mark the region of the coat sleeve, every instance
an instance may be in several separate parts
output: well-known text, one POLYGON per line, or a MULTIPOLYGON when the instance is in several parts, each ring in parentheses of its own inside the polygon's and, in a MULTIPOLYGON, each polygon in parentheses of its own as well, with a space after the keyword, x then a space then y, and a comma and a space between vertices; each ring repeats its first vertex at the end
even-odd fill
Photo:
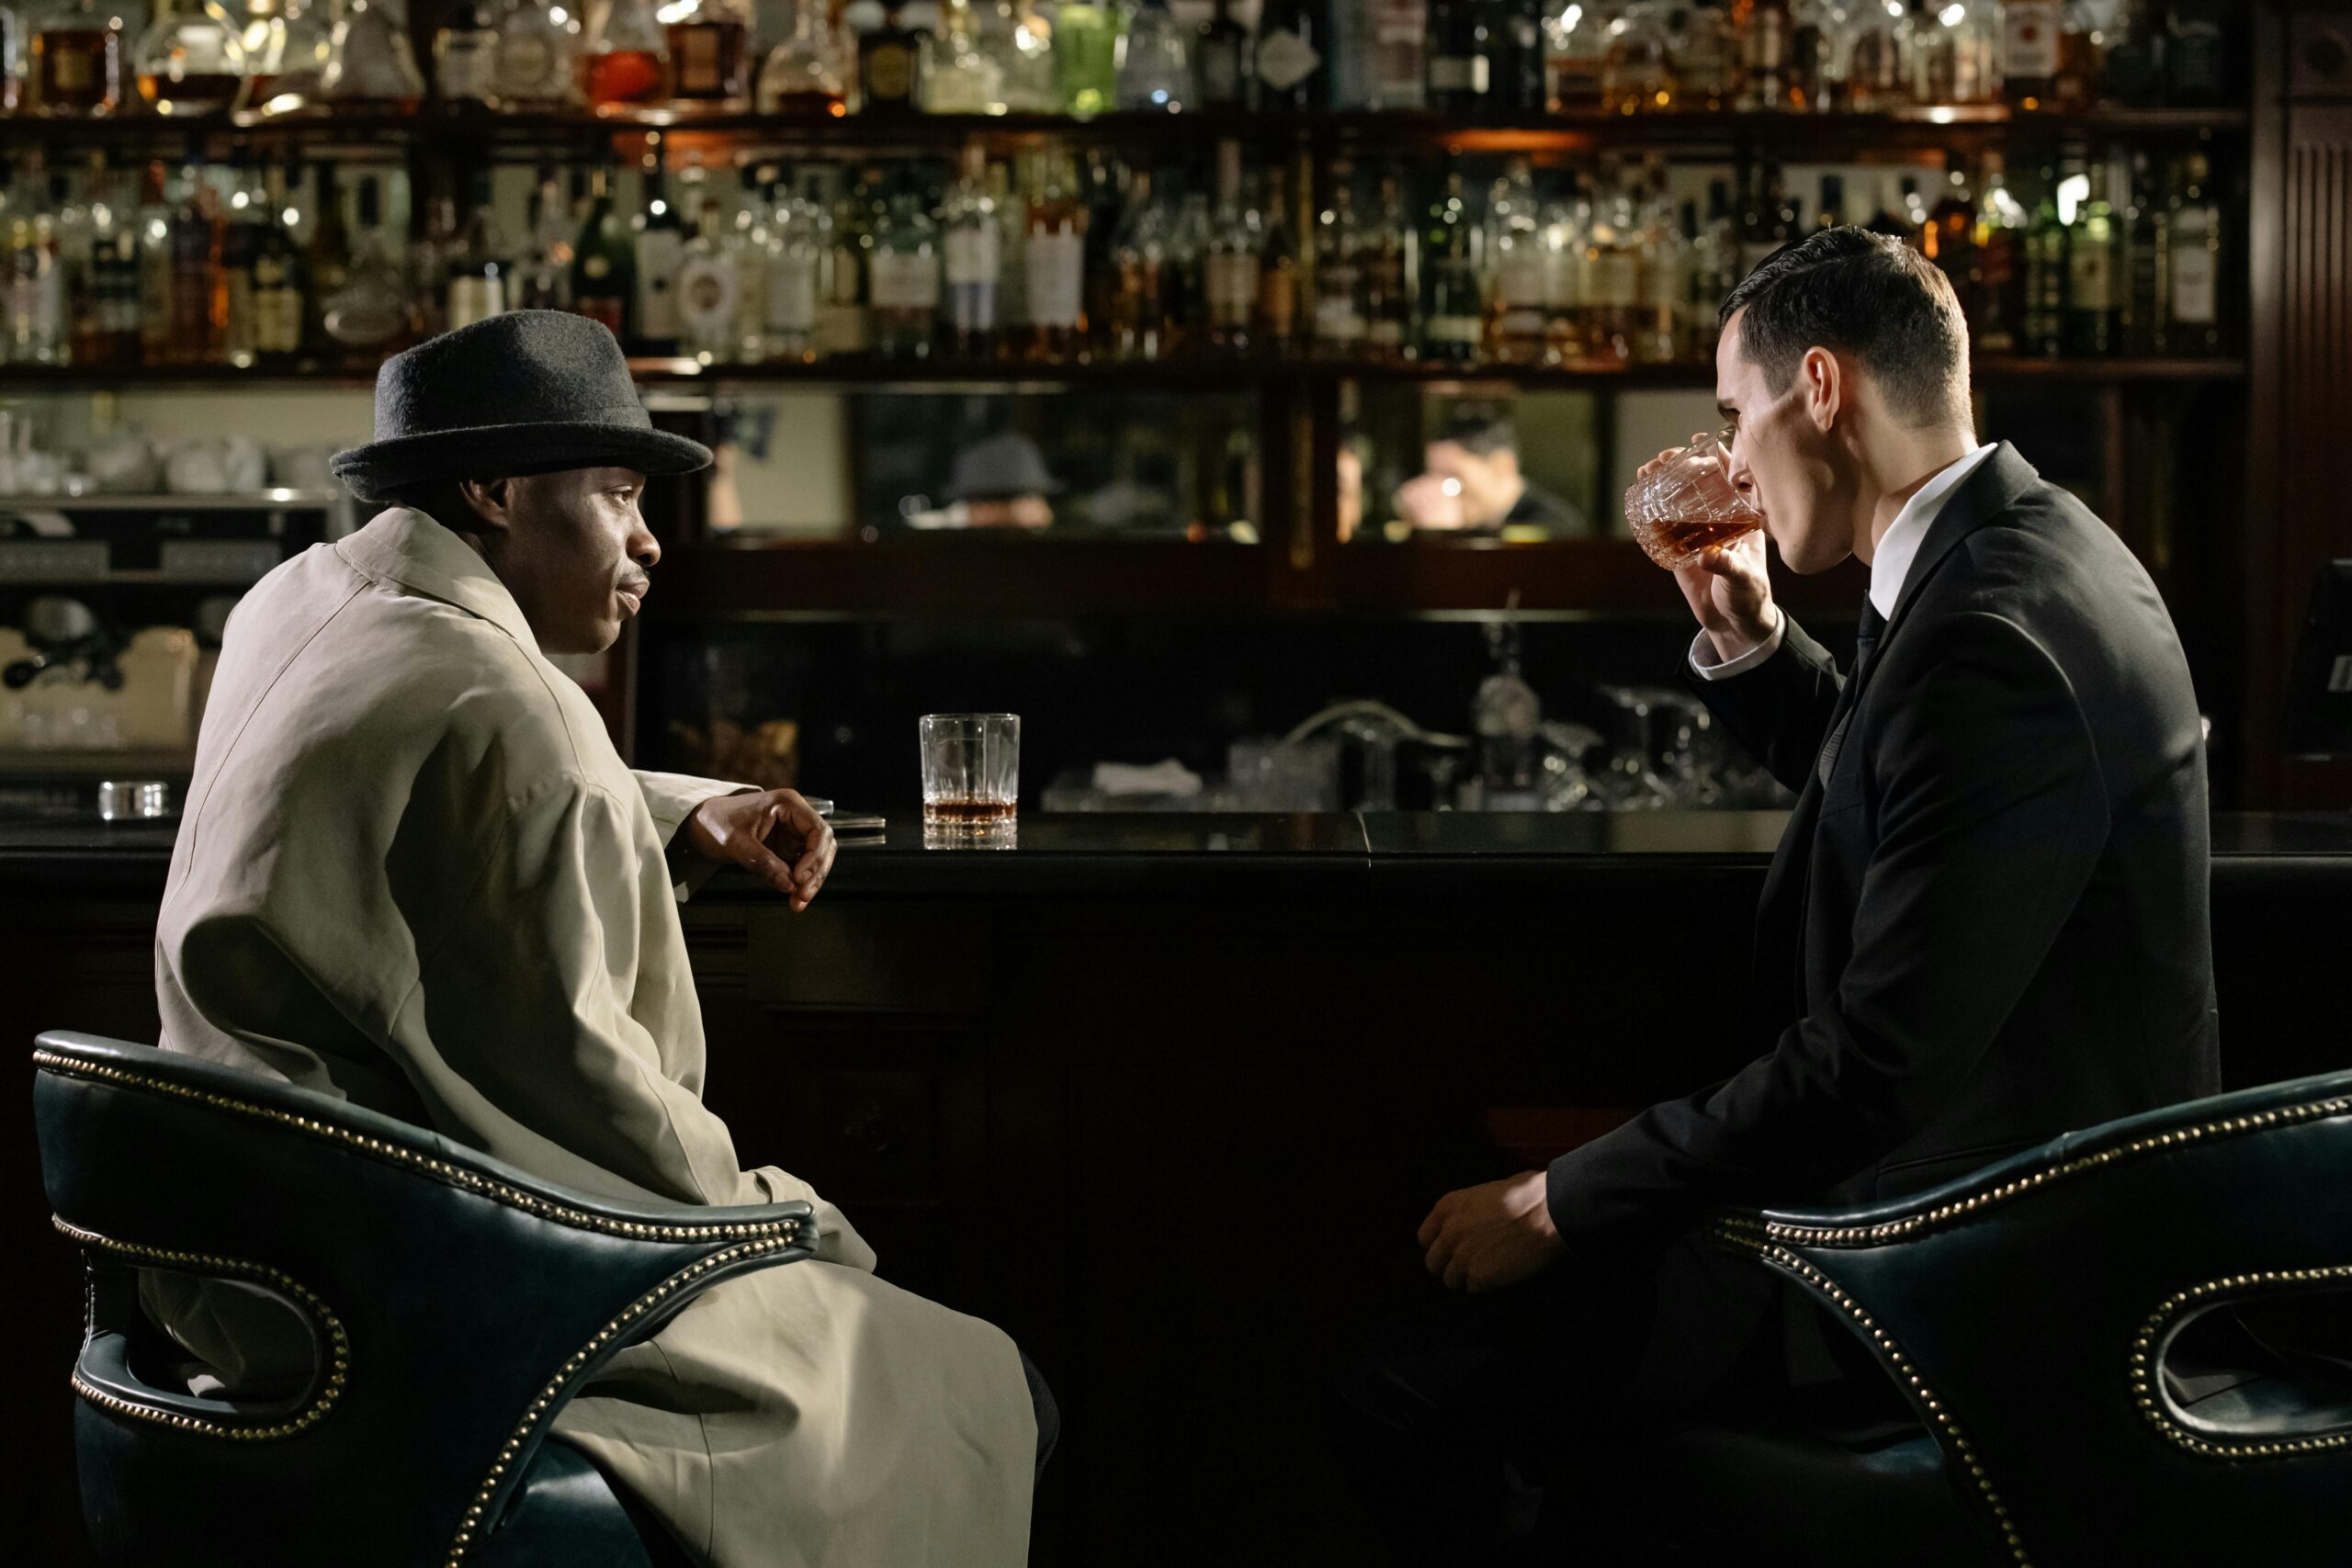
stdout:
POLYGON ((2016 625, 1995 615, 1970 612, 1909 629, 1873 683, 1872 770, 1877 830, 1852 919, 1850 955, 1834 992, 1737 1075, 1691 1097, 1654 1106, 1628 1124, 1557 1159, 1549 1169, 1549 1208, 1563 1237, 1597 1246, 1645 1244, 1695 1222, 1710 1205, 1797 1200, 1867 1167, 1928 1122, 1942 1100, 1976 1065, 2034 976, 2092 876, 2109 835, 2106 790, 2084 716, 2062 669, 2016 625))
POLYGON ((875 1257, 843 1216, 803 1182, 776 1168, 741 1169, 728 1126, 701 1102, 698 1048, 688 1074, 670 1076, 659 1031, 688 1020, 699 1035, 698 1016, 662 874, 651 866, 630 807, 586 781, 556 778, 512 804, 463 913, 428 962, 411 1004, 449 1076, 441 1091, 479 1096, 535 1141, 515 1162, 556 1176, 582 1163, 630 1188, 675 1201, 720 1205, 805 1199, 818 1206, 822 1257, 870 1269, 875 1257))
POLYGON ((1682 683, 1702 699, 1712 713, 1781 784, 1800 794, 1823 742, 1844 681, 1827 651, 1785 615, 1781 648, 1755 668, 1724 679, 1707 681, 1683 661, 1679 672, 1682 683))
POLYGON ((722 795, 755 792, 758 786, 727 783, 689 775, 639 770, 633 775, 655 824, 657 835, 665 849, 675 898, 683 904, 721 868, 695 853, 679 831, 702 802, 722 795))

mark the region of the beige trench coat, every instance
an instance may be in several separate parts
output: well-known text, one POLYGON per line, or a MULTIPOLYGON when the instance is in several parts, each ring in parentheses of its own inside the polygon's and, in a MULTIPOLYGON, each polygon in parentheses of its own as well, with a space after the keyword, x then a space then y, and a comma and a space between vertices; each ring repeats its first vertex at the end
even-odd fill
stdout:
MULTIPOLYGON (((698 802, 734 786, 626 769, 586 695, 543 658, 515 601, 464 541, 423 513, 395 507, 338 544, 316 547, 269 574, 231 618, 157 931, 156 969, 165 1047, 283 1078, 411 1120, 550 1179, 623 1200, 713 1205, 812 1200, 823 1235, 819 1258, 719 1283, 589 1386, 557 1423, 647 1501, 693 1554, 720 1568, 1014 1564, 1025 1560, 1036 1427, 1016 1351, 1001 1331, 876 1279, 873 1254, 841 1213, 781 1168, 741 1168, 727 1126, 701 1104, 705 1039, 665 847, 698 802)), ((236 1378, 277 1353, 233 1329, 234 1311, 149 1295, 190 1351, 236 1378)))

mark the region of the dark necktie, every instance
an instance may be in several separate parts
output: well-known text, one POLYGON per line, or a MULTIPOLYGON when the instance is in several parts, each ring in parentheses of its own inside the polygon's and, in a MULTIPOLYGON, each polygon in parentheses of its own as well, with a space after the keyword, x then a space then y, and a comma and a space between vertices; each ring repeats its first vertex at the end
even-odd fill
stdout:
POLYGON ((1826 786, 1841 747, 1851 708, 1860 692, 1858 683, 1888 622, 1866 598, 1858 625, 1855 657, 1848 672, 1832 713, 1831 727, 1816 759, 1816 774, 1826 786))
POLYGON ((1866 598, 1858 626, 1855 660, 1848 678, 1849 682, 1858 675, 1870 657, 1887 624, 1885 617, 1879 613, 1872 603, 1866 598))

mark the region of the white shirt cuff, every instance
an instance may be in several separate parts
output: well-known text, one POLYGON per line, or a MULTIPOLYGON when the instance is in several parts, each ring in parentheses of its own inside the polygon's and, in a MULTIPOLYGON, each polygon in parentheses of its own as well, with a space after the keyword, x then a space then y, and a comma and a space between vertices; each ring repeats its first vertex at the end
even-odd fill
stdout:
POLYGON ((1766 641, 1736 658, 1719 662, 1708 661, 1714 650, 1711 638, 1703 630, 1695 636, 1689 656, 1690 666, 1702 680, 1713 681, 1728 679, 1756 667, 1770 658, 1782 644, 1788 619, 1782 615, 1766 641))

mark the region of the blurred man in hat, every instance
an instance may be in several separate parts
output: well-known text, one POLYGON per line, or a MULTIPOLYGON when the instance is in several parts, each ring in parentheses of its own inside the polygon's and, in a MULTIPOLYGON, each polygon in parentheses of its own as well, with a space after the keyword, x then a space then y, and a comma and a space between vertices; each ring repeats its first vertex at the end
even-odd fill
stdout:
POLYGON ((1007 431, 985 437, 957 451, 951 472, 947 526, 1049 528, 1056 519, 1050 499, 1063 488, 1051 475, 1035 443, 1024 434, 1007 431))
MULTIPOLYGON (((834 860, 832 835, 798 794, 627 769, 593 706, 548 656, 604 650, 643 602, 661 553, 639 510, 648 476, 702 468, 705 446, 653 429, 610 332, 570 313, 521 310, 443 334, 386 362, 378 379, 375 442, 335 456, 337 476, 384 510, 353 536, 287 561, 249 593, 229 622, 157 931, 156 971, 165 1046, 349 1098, 558 1181, 626 1201, 720 1205, 810 1200, 820 1222, 818 1258, 721 1282, 650 1339, 623 1350, 565 1411, 556 1427, 642 1499, 694 1560, 731 1568, 1018 1563, 1025 1560, 1034 1472, 1052 1438, 1051 1403, 1005 1334, 876 1279, 874 1255, 842 1214, 782 1168, 742 1167, 726 1125, 702 1104, 705 1039, 676 904, 718 866, 741 865, 805 910, 834 860)), ((151 1274, 148 1307, 221 1386, 260 1390, 308 1359, 301 1331, 231 1288, 151 1274)))

